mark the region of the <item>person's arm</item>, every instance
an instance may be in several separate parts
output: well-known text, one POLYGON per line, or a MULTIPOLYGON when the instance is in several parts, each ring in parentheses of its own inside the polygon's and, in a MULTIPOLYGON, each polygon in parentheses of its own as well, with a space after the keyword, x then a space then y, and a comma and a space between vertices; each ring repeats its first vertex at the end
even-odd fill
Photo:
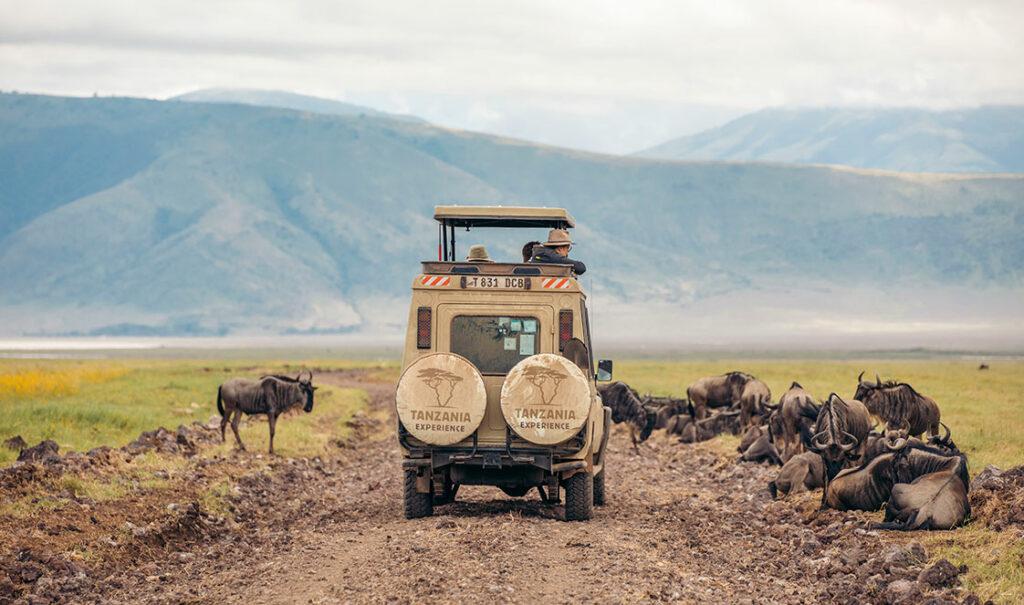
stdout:
POLYGON ((572 264, 573 270, 577 275, 583 275, 586 271, 586 265, 581 261, 571 259, 567 258, 566 261, 572 264))

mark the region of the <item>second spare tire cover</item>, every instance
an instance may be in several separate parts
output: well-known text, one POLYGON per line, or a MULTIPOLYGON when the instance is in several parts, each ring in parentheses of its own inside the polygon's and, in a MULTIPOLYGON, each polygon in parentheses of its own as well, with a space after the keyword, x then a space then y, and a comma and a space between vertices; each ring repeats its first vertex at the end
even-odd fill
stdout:
POLYGON ((469 437, 479 426, 484 416, 487 398, 482 377, 476 367, 465 358, 453 353, 434 353, 420 358, 409 365, 400 377, 396 394, 396 405, 399 417, 406 430, 419 440, 432 445, 451 445, 469 437))
POLYGON ((579 367, 563 356, 547 353, 543 353, 523 359, 508 373, 501 390, 501 409, 506 422, 520 437, 535 444, 550 445, 560 443, 574 436, 586 422, 591 404, 591 394, 588 380, 579 367))

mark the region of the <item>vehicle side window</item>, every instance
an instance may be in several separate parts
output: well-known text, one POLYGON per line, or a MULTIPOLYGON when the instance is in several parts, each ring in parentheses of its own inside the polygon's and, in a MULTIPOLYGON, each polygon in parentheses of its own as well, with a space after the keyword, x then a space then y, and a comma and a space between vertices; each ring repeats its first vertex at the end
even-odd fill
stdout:
POLYGON ((461 355, 474 364, 482 374, 506 374, 521 360, 540 351, 538 339, 541 333, 540 321, 536 317, 522 316, 479 316, 461 315, 453 318, 451 329, 451 352, 461 355))

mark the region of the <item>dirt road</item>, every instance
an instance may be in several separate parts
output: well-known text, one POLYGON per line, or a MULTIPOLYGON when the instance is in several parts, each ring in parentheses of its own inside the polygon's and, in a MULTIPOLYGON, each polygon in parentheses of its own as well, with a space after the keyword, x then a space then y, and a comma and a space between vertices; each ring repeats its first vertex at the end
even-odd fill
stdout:
POLYGON ((632 451, 625 431, 616 431, 610 443, 609 501, 589 523, 564 523, 559 508, 541 505, 535 494, 516 500, 489 488, 462 488, 455 504, 436 507, 434 517, 412 521, 402 518, 400 460, 390 418, 392 385, 366 382, 356 374, 317 377, 340 386, 365 388, 371 396, 370 413, 356 422, 356 436, 331 460, 277 460, 273 471, 244 474, 231 498, 234 518, 221 521, 201 511, 179 518, 180 530, 193 536, 140 566, 126 566, 90 583, 83 583, 72 600, 111 602, 210 603, 631 602, 653 600, 689 602, 921 602, 924 593, 946 602, 961 602, 955 570, 927 568, 925 551, 905 535, 882 534, 864 529, 867 518, 848 513, 817 513, 814 496, 791 502, 771 502, 764 485, 775 473, 767 467, 738 463, 717 444, 680 445, 656 434, 638 453, 632 451))

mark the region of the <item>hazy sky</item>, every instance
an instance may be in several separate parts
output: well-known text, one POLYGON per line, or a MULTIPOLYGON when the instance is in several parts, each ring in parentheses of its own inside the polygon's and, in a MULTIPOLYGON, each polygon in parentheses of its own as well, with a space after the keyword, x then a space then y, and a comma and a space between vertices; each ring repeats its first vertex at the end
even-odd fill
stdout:
POLYGON ((801 1, 500 1, 417 2, 256 0, 92 1, 0 0, 0 89, 65 94, 120 94, 163 98, 205 86, 282 89, 373 105, 384 110, 412 113, 440 123, 596 150, 627 152, 715 124, 749 110, 776 105, 908 105, 941 108, 969 105, 1024 103, 1024 2, 938 1, 897 2, 801 1))

